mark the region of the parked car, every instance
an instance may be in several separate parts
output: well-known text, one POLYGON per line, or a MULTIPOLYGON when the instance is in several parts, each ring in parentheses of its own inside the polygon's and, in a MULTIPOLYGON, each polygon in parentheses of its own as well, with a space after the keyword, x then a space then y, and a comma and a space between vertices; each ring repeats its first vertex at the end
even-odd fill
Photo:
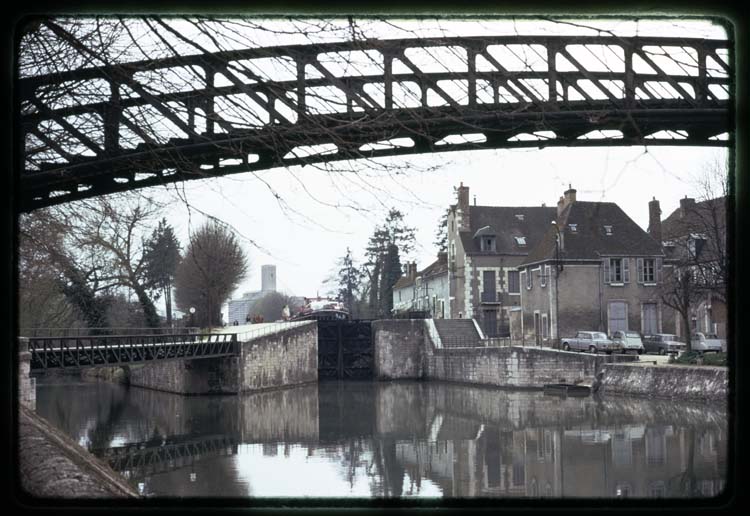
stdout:
POLYGON ((625 353, 632 351, 636 352, 638 355, 644 353, 645 349, 639 333, 631 331, 623 331, 619 330, 613 332, 612 337, 613 342, 618 343, 622 346, 622 352, 625 353))
POLYGON ((645 337, 643 341, 645 349, 647 353, 656 353, 662 355, 669 353, 670 354, 676 354, 685 350, 685 344, 679 341, 675 334, 653 334, 645 337))
POLYGON ((615 342, 607 338, 606 334, 602 332, 590 331, 578 331, 575 337, 562 339, 561 343, 563 350, 570 351, 570 350, 587 351, 594 353, 603 351, 609 354, 613 352, 621 351, 622 345, 615 342))
POLYGON ((691 342, 691 346, 692 350, 702 352, 723 352, 726 348, 726 341, 723 339, 719 339, 717 335, 713 334, 706 334, 699 332, 692 335, 691 342))

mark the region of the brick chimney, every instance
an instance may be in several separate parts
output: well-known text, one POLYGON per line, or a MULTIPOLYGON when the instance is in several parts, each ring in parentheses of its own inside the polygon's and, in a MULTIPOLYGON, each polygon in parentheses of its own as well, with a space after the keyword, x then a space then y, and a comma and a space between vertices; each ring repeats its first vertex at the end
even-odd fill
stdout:
POLYGON ((648 232, 656 241, 662 243, 661 213, 659 201, 654 198, 648 203, 649 211, 649 219, 648 232))
POLYGON ((407 272, 407 277, 412 280, 416 278, 417 270, 417 266, 416 262, 411 262, 413 263, 408 263, 406 264, 407 272))
POLYGON ((458 226, 460 231, 470 231, 469 201, 469 187, 464 187, 462 181, 457 189, 458 201, 458 226))
POLYGON ((565 205, 565 202, 564 197, 561 196, 557 204, 557 216, 559 217, 563 210, 565 205))
POLYGON ((688 213, 690 209, 694 208, 695 204, 695 199, 685 196, 683 199, 680 199, 680 218, 684 218, 688 213))
POLYGON ((569 189, 564 192, 564 196, 559 199, 558 204, 557 211, 558 217, 566 207, 576 201, 576 191, 569 183, 569 189))

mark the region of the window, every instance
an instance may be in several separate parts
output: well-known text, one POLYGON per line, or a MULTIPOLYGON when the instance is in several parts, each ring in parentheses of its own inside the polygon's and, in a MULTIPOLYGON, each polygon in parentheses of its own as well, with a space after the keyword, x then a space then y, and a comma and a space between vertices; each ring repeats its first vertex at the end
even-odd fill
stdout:
POLYGON ((511 294, 520 294, 520 286, 519 271, 508 271, 508 292, 511 294))
POLYGON ((496 251, 496 240, 495 236, 482 236, 480 244, 481 251, 496 251))
POLYGON ((638 283, 656 283, 656 260, 652 258, 638 258, 638 283))
POLYGON ((522 214, 517 214, 514 216, 518 219, 516 220, 523 221, 524 219, 524 215, 522 214))
POLYGON ((542 338, 547 339, 549 335, 548 330, 549 332, 548 319, 547 314, 542 314, 542 338))
POLYGON ((577 233, 577 224, 569 224, 568 226, 570 229, 571 233, 577 233))
POLYGON ((610 235, 612 235, 613 231, 613 227, 610 225, 605 225, 604 228, 605 234, 609 236, 610 235))
POLYGON ((526 246, 526 237, 522 236, 518 237, 514 237, 516 242, 518 246, 526 246))
POLYGON ((604 273, 605 283, 611 283, 620 284, 629 282, 629 258, 604 258, 604 273))
POLYGON ((531 268, 529 267, 526 272, 526 285, 527 289, 531 289, 533 285, 532 274, 531 268))

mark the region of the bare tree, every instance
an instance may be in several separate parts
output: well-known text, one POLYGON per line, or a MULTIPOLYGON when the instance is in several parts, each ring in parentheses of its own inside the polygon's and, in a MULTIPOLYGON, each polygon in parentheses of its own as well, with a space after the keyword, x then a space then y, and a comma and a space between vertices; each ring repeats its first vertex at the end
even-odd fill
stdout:
POLYGON ((247 273, 247 258, 233 233, 229 232, 224 226, 212 220, 202 225, 191 237, 184 256, 177 269, 175 280, 175 301, 180 310, 187 313, 191 307, 196 309, 196 324, 209 327, 220 324, 221 317, 220 312, 222 304, 238 286, 247 273))
POLYGON ((724 167, 714 162, 697 181, 701 194, 698 200, 687 198, 681 200, 680 208, 662 223, 664 246, 666 256, 663 282, 660 288, 660 296, 663 303, 679 313, 682 332, 685 338, 687 351, 691 351, 692 321, 695 311, 701 303, 709 304, 718 302, 725 305, 727 300, 728 270, 728 260, 726 232, 727 203, 731 201, 727 193, 728 176, 724 167))

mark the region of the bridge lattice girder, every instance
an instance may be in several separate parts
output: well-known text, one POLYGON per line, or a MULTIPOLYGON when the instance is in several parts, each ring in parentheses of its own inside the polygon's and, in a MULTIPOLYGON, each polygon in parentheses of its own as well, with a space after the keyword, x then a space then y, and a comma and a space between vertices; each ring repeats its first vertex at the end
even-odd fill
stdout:
POLYGON ((19 79, 21 122, 25 146, 25 167, 20 176, 21 211, 87 197, 167 183, 291 165, 408 154, 488 148, 626 145, 728 145, 732 142, 733 111, 729 93, 733 81, 728 41, 674 38, 512 36, 364 41, 245 49, 96 67, 19 79), (461 57, 454 69, 434 71, 419 61, 430 52, 461 57), (358 73, 354 54, 374 65, 375 73, 358 73), (521 65, 512 66, 499 56, 526 53, 521 65), (600 58, 580 63, 581 48, 600 58), (183 84, 170 83, 169 77, 179 77, 183 84), (342 63, 351 65, 345 70, 335 68, 342 63), (456 135, 472 135, 462 142, 456 135), (247 117, 237 119, 237 108, 247 117))

